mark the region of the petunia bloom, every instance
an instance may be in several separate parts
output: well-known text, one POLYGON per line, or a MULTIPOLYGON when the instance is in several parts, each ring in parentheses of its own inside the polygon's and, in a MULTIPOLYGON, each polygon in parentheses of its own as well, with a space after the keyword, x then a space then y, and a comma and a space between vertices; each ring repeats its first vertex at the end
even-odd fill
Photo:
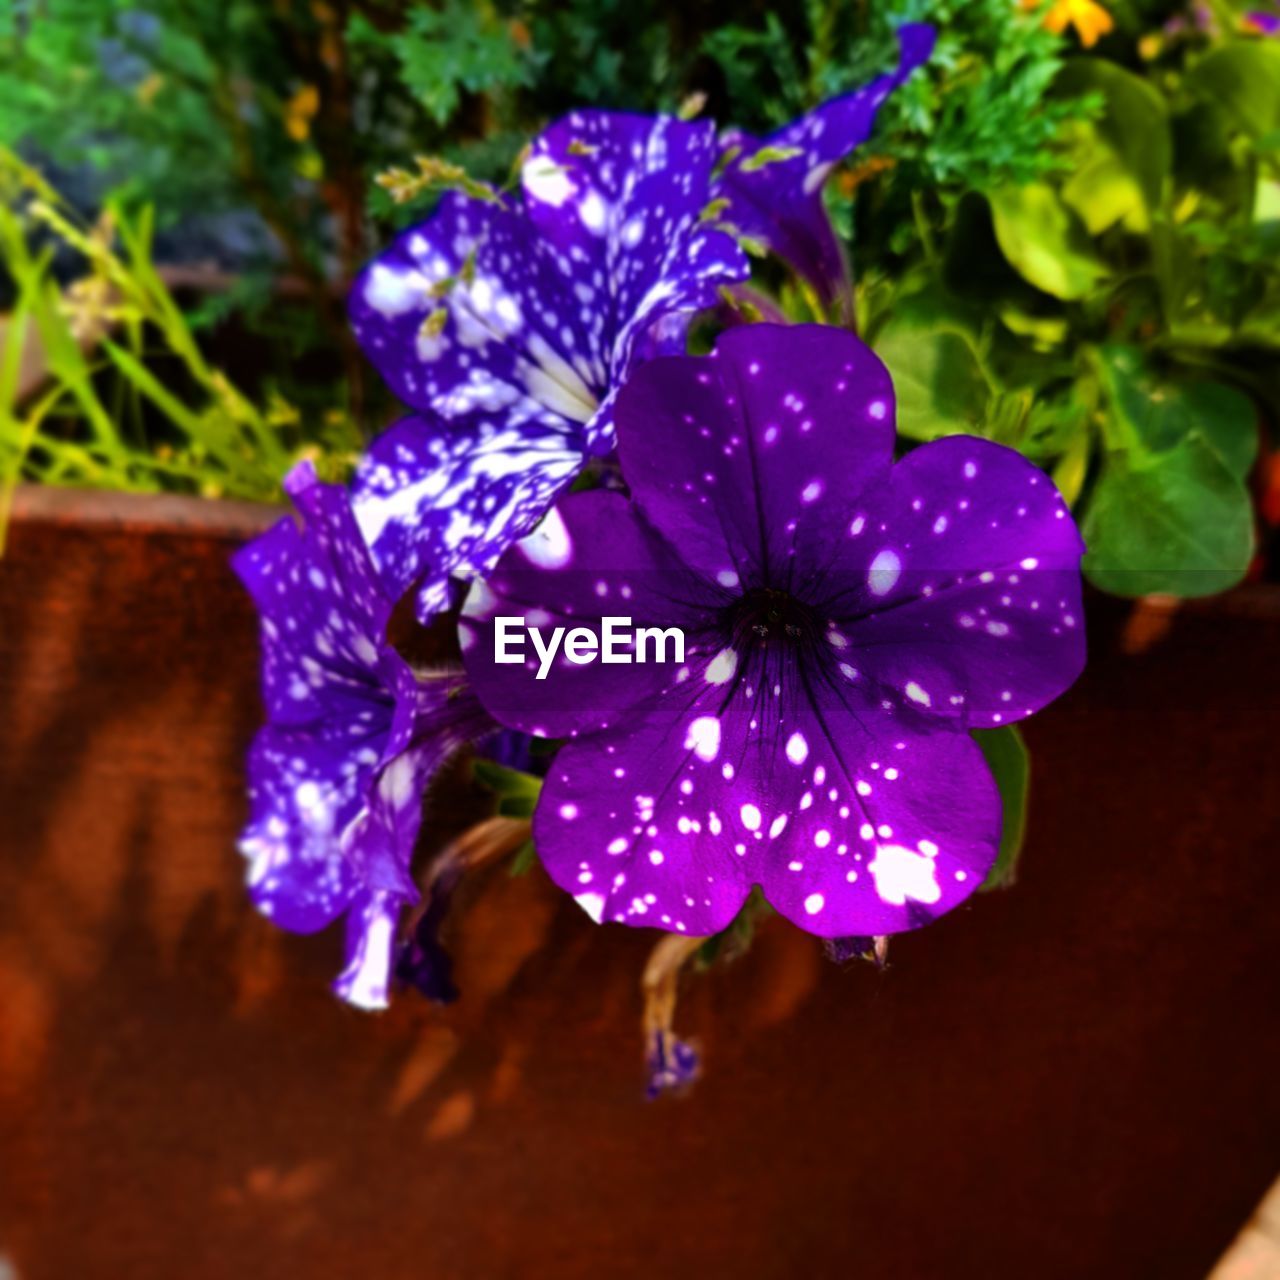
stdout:
POLYGON ((334 987, 343 998, 367 1009, 385 1006, 399 911, 418 897, 408 868, 420 824, 423 792, 432 773, 455 748, 492 725, 457 674, 420 677, 384 638, 392 606, 356 524, 344 489, 318 483, 310 463, 302 463, 284 482, 304 521, 285 518, 238 553, 234 564, 261 614, 262 688, 268 722, 255 739, 248 759, 250 818, 240 842, 252 899, 260 911, 285 929, 305 934, 347 915, 346 964, 334 987))
POLYGON ((1043 473, 1010 449, 977 438, 953 437, 924 445, 894 464, 894 393, 887 370, 866 346, 838 328, 756 325, 726 332, 712 356, 655 359, 636 374, 617 403, 620 459, 633 499, 597 491, 567 496, 534 535, 507 551, 488 582, 471 590, 461 626, 464 657, 479 696, 502 724, 568 740, 552 762, 534 819, 534 841, 547 871, 595 918, 701 935, 725 928, 756 884, 774 907, 805 929, 825 937, 882 936, 922 925, 959 904, 980 885, 996 854, 1001 826, 998 791, 969 730, 1014 722, 1046 704, 1072 683, 1083 665, 1078 533, 1062 499, 1043 473), (684 629, 685 662, 612 665, 556 660, 542 680, 524 665, 494 662, 495 616, 602 631, 606 615, 646 626, 684 629))
POLYGON ((932 32, 914 25, 902 29, 902 63, 895 74, 823 106, 762 142, 737 133, 718 136, 714 124, 591 110, 573 112, 536 138, 524 163, 520 196, 487 200, 450 193, 432 218, 400 235, 355 281, 349 303, 355 335, 392 390, 413 412, 375 442, 354 478, 355 512, 382 571, 396 590, 418 584, 418 611, 425 620, 448 603, 448 576, 482 574, 510 543, 533 527, 589 460, 614 450, 614 401, 630 372, 653 355, 681 351, 691 318, 717 301, 719 289, 748 279, 748 257, 712 211, 773 247, 826 289, 842 272, 839 251, 821 205, 820 187, 831 164, 865 140, 880 102, 930 52, 932 32), (788 156, 759 166, 762 148, 782 146, 788 156), (715 166, 732 153, 722 174, 715 166))
POLYGON ((717 153, 712 125, 584 110, 564 118, 535 141, 523 169, 524 199, 517 207, 449 194, 431 220, 401 235, 355 282, 349 303, 356 336, 395 394, 417 412, 375 442, 354 480, 354 508, 379 562, 400 587, 425 578, 418 602, 423 616, 441 607, 446 573, 478 573, 516 537, 529 530, 590 458, 613 449, 613 402, 620 384, 641 358, 682 339, 691 316, 716 300, 718 284, 745 279, 750 269, 734 238, 701 219, 717 153))

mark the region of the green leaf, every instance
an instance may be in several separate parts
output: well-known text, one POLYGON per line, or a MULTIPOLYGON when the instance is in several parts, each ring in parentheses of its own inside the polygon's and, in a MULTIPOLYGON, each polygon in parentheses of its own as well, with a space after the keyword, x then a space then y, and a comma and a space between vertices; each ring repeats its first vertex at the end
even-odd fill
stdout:
MULTIPOLYGON (((1096 58, 1079 57, 1068 62, 1055 83, 1055 92, 1077 97, 1095 93, 1101 95, 1105 110, 1091 130, 1100 144, 1101 171, 1094 178, 1105 178, 1107 169, 1112 167, 1133 181, 1149 213, 1162 205, 1174 155, 1166 105, 1162 95, 1143 79, 1113 62, 1096 58)), ((1089 156, 1078 156, 1068 186, 1081 187, 1081 176, 1089 166, 1089 156)), ((1114 170, 1108 181, 1115 183, 1114 170)))
POLYGON ((1013 334, 1029 339, 1038 349, 1047 350, 1066 341, 1070 332, 1067 319, 1059 314, 1042 314, 1027 309, 1012 301, 996 307, 1001 321, 1013 334))
POLYGON ((1018 187, 1003 187, 989 194, 997 243, 1012 266, 1032 285, 1060 299, 1071 300, 1085 297, 1106 274, 1106 268, 1096 256, 1079 217, 1066 206, 1050 186, 1041 182, 1018 187))
POLYGON ((1280 47, 1270 41, 1238 41, 1215 49, 1193 66, 1186 78, 1188 87, 1216 102, 1238 127, 1260 139, 1268 136, 1280 126, 1280 47))
POLYGON ((1001 840, 997 857, 980 889, 984 891, 1008 887, 1015 883, 1018 863, 1024 842, 1030 775, 1030 757, 1021 735, 1012 725, 974 731, 973 735, 985 758, 999 789, 1003 814, 1001 840))
POLYGON ((103 338, 100 345, 124 376, 163 413, 194 440, 201 439, 203 425, 200 415, 192 411, 172 393, 131 353, 107 338, 103 338))
POLYGON ((1248 490, 1198 431, 1164 453, 1147 453, 1137 448, 1110 452, 1084 518, 1082 532, 1089 549, 1084 561, 1085 575, 1098 588, 1123 597, 1160 593, 1192 598, 1222 591, 1238 583, 1247 568, 1253 545, 1253 519, 1248 490))
POLYGON ((498 801, 496 811, 499 816, 522 818, 531 818, 536 807, 542 784, 542 779, 482 758, 475 758, 472 763, 473 778, 480 784, 495 793, 498 801))
POLYGON ((915 440, 929 440, 952 434, 981 432, 990 394, 971 340, 957 329, 927 329, 909 321, 891 321, 876 339, 874 347, 892 375, 897 403, 897 423, 899 432, 915 440))
POLYGON ((536 862, 536 850, 532 840, 527 840, 522 844, 513 857, 508 869, 509 875, 513 877, 519 877, 525 875, 536 862))
POLYGON ((1077 162, 1060 190, 1063 201, 1079 215, 1088 232, 1095 237, 1121 221, 1135 230, 1145 230, 1149 225, 1148 207, 1140 183, 1124 161, 1090 124, 1082 124, 1079 128, 1073 149, 1077 162))
POLYGON ((1188 384, 1181 389, 1181 401, 1189 424, 1195 424, 1232 474, 1242 480, 1247 477, 1256 459, 1259 443, 1256 408, 1251 398, 1235 387, 1215 382, 1199 381, 1188 384))
POLYGON ((1172 450, 1184 439, 1197 432, 1216 453, 1233 476, 1243 480, 1254 463, 1258 447, 1257 415, 1252 399, 1234 387, 1211 381, 1195 381, 1183 385, 1159 382, 1145 364, 1139 348, 1112 343, 1099 352, 1099 366, 1111 416, 1106 433, 1114 449, 1136 447, 1157 453, 1172 450))
POLYGON ((389 49, 399 62, 402 82, 439 126, 447 125, 461 104, 462 92, 490 92, 503 87, 518 87, 528 83, 533 71, 532 61, 518 43, 511 28, 486 5, 476 5, 463 0, 447 0, 439 9, 422 5, 409 9, 403 30, 384 34, 360 13, 354 16, 347 27, 347 38, 355 48, 366 50, 389 49))

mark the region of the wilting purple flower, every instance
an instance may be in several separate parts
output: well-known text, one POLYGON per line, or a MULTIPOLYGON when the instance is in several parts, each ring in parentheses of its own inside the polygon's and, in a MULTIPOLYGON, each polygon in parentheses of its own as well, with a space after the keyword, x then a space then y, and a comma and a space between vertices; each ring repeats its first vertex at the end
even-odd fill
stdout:
POLYGON ((696 1080, 699 1070, 698 1055, 691 1045, 677 1037, 671 1031, 657 1030, 650 1036, 646 1057, 646 1096, 653 1100, 665 1092, 677 1091, 691 1084, 696 1080))
POLYGON ((560 120, 535 140, 523 165, 521 195, 506 202, 449 194, 430 220, 405 232, 358 277, 350 296, 351 320, 362 346, 396 395, 415 411, 375 442, 354 479, 356 516, 383 572, 398 591, 418 583, 420 616, 431 616, 447 602, 449 574, 481 574, 512 541, 530 529, 590 459, 614 449, 614 400, 630 371, 655 354, 681 351, 691 317, 716 301, 718 288, 747 279, 750 265, 736 239, 716 225, 713 200, 727 199, 730 219, 823 282, 838 278, 841 259, 820 201, 820 184, 831 164, 866 139, 879 103, 926 55, 932 38, 926 27, 902 31, 903 57, 898 73, 818 109, 762 143, 739 134, 718 139, 714 124, 583 109, 560 120), (752 169, 764 145, 796 147, 801 154, 752 169), (714 168, 730 144, 737 154, 720 176, 714 168))
POLYGON ((418 895, 408 872, 426 783, 447 754, 490 724, 458 674, 420 678, 384 638, 392 608, 340 487, 319 484, 309 462, 296 467, 285 482, 304 523, 286 517, 236 555, 235 566, 261 613, 262 687, 268 723, 257 735, 249 756, 250 819, 241 840, 252 898, 260 911, 284 928, 300 933, 317 930, 347 914, 347 964, 334 987, 344 999, 366 1008, 383 1006, 399 909, 418 895))
POLYGON ((408 937, 395 954, 394 972, 398 981, 414 988, 428 999, 443 1004, 454 1003, 459 994, 453 979, 453 961, 440 940, 440 931, 451 906, 453 893, 462 877, 462 866, 450 866, 443 875, 433 877, 425 909, 414 923, 408 937))
POLYGON ((828 938, 824 940, 824 951, 828 959, 837 964, 844 964, 855 959, 863 959, 875 964, 877 968, 883 969, 886 964, 888 938, 882 935, 878 937, 844 937, 828 938))
POLYGON ((853 92, 834 99, 761 140, 736 130, 727 131, 721 142, 740 149, 717 180, 714 194, 730 200, 725 216, 743 232, 763 242, 814 286, 825 303, 833 300, 847 281, 846 263, 822 202, 822 189, 832 168, 869 137, 880 105, 932 54, 936 34, 928 25, 910 24, 899 27, 900 61, 896 70, 853 92), (759 166, 760 152, 765 149, 795 153, 759 166))
POLYGON ((468 596, 462 627, 464 655, 478 694, 499 721, 540 735, 569 737, 550 768, 534 819, 534 842, 551 876, 597 918, 705 935, 726 927, 756 883, 779 912, 822 937, 885 935, 915 927, 956 906, 980 885, 996 854, 1001 825, 998 792, 969 730, 1017 721, 1050 701, 1073 681, 1083 664, 1079 564, 1083 546, 1065 505, 1045 475, 1009 448, 957 436, 925 445, 894 464, 893 390, 885 367, 857 338, 831 327, 758 325, 728 331, 712 357, 657 359, 636 373, 617 404, 620 458, 634 501, 600 491, 571 495, 468 596), (604 615, 647 626, 684 628, 687 661, 625 665, 554 663, 544 681, 524 666, 494 663, 494 616, 522 616, 541 627, 585 625, 600 634, 604 615))

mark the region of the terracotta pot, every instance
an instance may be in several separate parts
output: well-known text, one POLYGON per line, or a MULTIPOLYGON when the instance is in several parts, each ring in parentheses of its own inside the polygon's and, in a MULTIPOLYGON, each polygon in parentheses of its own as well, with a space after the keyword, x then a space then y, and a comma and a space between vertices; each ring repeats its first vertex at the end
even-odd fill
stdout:
MULTIPOLYGON (((813 941, 775 918, 743 960, 686 982, 678 1025, 704 1049, 706 1075, 686 1100, 644 1101, 638 979, 654 934, 593 924, 537 871, 515 879, 499 868, 465 889, 452 922, 462 1002, 441 1010, 406 995, 386 1016, 356 1014, 327 995, 339 939, 282 936, 247 909, 233 840, 243 815, 241 755, 257 720, 255 621, 226 556, 267 514, 235 504, 21 492, 0 586, 0 1247, 20 1277, 491 1277, 871 1275, 877 1279, 1203 1277, 1273 1178, 1280 1141, 1280 966, 1276 961, 1280 788, 1273 785, 1280 684, 1280 595, 1259 590, 1179 613, 1165 639, 1137 658, 1116 644, 1124 609, 1093 601, 1091 667, 1076 689, 1027 727, 1035 771, 1029 846, 1019 884, 892 946, 889 971, 828 965, 813 941)), ((456 809, 447 790, 433 796, 431 829, 447 829, 456 809)))

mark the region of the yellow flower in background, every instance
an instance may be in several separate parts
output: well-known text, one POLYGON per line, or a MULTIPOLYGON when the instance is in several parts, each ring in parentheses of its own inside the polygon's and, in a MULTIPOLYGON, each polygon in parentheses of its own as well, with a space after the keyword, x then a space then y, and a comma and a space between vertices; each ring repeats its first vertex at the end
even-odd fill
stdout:
POLYGON ((149 107, 164 84, 164 78, 157 73, 153 72, 138 83, 134 91, 139 102, 145 107, 149 107))
POLYGON ((319 107, 319 91, 314 85, 303 85, 284 106, 284 123, 287 132, 292 139, 298 142, 305 142, 310 133, 311 122, 319 107))
MULTIPOLYGON (((1062 34, 1068 26, 1074 27, 1082 43, 1086 48, 1091 47, 1103 36, 1114 29, 1114 21, 1108 11, 1094 0, 1053 0, 1045 15, 1044 25, 1055 34, 1062 34)), ((1038 0, 1022 0, 1022 8, 1031 9, 1038 7, 1038 0)))

